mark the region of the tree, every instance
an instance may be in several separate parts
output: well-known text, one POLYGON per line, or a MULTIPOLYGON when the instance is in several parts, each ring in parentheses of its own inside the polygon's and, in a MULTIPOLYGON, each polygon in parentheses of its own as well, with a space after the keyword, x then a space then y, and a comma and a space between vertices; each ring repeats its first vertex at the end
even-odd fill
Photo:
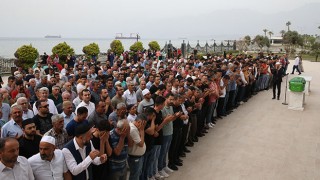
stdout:
POLYGON ((139 41, 137 42, 136 42, 132 45, 130 46, 130 50, 135 52, 142 51, 144 50, 143 45, 143 43, 139 41))
POLYGON ((92 58, 96 57, 100 52, 100 50, 98 44, 94 43, 92 43, 88 45, 83 47, 82 51, 87 55, 85 56, 88 56, 92 58))
POLYGON ((251 37, 248 35, 244 37, 244 40, 247 46, 249 46, 251 43, 251 37))
POLYGON ((17 49, 14 55, 17 59, 15 62, 15 65, 18 67, 22 67, 23 69, 27 69, 33 66, 35 62, 35 61, 39 56, 38 50, 35 48, 30 44, 31 45, 24 45, 17 49))
POLYGON ((264 34, 265 32, 265 37, 268 30, 267 29, 263 29, 264 34))
POLYGON ((52 48, 52 54, 53 56, 57 54, 59 57, 59 63, 61 64, 65 64, 66 62, 67 56, 70 55, 74 55, 74 49, 65 42, 58 44, 52 48))
POLYGON ((286 32, 285 30, 281 30, 280 32, 281 36, 282 38, 286 32))
POLYGON ((290 27, 291 23, 289 20, 286 24, 287 28, 288 26, 288 31, 290 31, 290 27))
POLYGON ((121 41, 119 40, 113 40, 110 45, 111 51, 115 53, 115 55, 121 56, 120 55, 124 52, 124 48, 121 41))
POLYGON ((261 49, 265 46, 270 47, 270 43, 268 37, 264 36, 266 37, 260 36, 262 35, 259 35, 255 36, 255 37, 253 41, 255 41, 253 42, 257 44, 260 49, 261 52, 263 50, 261 49))
POLYGON ((289 31, 285 33, 283 39, 283 43, 284 41, 286 51, 291 54, 294 50, 293 48, 297 46, 303 46, 303 39, 300 34, 296 31, 289 31))
POLYGON ((150 43, 149 41, 148 47, 149 45, 149 49, 153 50, 151 51, 156 51, 160 50, 160 46, 158 42, 156 41, 151 41, 150 43))
POLYGON ((274 33, 271 31, 268 32, 270 39, 271 42, 271 37, 274 33))
POLYGON ((316 62, 318 59, 319 54, 320 56, 320 43, 317 42, 315 43, 311 46, 311 50, 312 54, 314 54, 316 57, 316 62))

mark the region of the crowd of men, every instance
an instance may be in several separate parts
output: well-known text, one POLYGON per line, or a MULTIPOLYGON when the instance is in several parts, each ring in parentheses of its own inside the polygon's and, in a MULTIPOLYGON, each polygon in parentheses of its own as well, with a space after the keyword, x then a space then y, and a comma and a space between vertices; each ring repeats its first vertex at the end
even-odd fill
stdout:
POLYGON ((72 179, 76 180, 95 179, 124 179, 128 177, 133 180, 144 179, 157 179, 166 178, 183 166, 183 158, 191 152, 188 148, 196 145, 200 137, 205 136, 209 129, 214 127, 217 120, 225 118, 235 109, 260 91, 267 90, 273 86, 273 99, 279 99, 282 78, 286 73, 288 62, 287 56, 261 55, 257 57, 230 54, 219 56, 212 56, 208 55, 206 59, 197 59, 195 55, 185 59, 179 55, 172 57, 159 57, 158 53, 143 51, 132 57, 125 53, 119 57, 110 52, 105 65, 94 60, 76 59, 69 56, 63 67, 59 69, 59 58, 52 60, 47 55, 33 67, 26 72, 20 68, 12 76, 8 77, 8 82, 0 90, 0 125, 1 129, 0 150, 0 180, 11 179, 72 179))

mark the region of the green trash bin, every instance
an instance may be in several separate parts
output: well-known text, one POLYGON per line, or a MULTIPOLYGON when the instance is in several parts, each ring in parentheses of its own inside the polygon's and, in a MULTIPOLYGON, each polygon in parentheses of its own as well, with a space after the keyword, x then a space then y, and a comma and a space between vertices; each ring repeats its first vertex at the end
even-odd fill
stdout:
POLYGON ((294 92, 302 92, 304 91, 306 82, 304 78, 302 77, 296 77, 292 78, 289 82, 289 89, 294 92))

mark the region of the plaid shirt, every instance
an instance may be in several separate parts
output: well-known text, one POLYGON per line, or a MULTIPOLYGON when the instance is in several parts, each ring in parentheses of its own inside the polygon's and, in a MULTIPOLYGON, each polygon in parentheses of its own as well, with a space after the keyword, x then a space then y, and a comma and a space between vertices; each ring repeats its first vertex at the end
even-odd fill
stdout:
POLYGON ((66 130, 64 129, 62 129, 62 133, 58 134, 55 132, 53 128, 51 129, 43 135, 50 136, 51 136, 55 138, 56 142, 56 147, 60 149, 62 149, 64 146, 70 139, 68 135, 66 130))

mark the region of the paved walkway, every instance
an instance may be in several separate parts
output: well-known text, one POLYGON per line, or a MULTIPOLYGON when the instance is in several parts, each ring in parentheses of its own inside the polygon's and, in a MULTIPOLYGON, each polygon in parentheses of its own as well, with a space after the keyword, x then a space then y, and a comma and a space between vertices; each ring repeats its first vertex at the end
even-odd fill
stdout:
MULTIPOLYGON (((320 63, 315 63, 304 61, 305 75, 309 75, 313 77, 311 84, 311 95, 306 97, 305 111, 295 111, 286 109, 288 106, 282 105, 284 98, 284 89, 285 83, 282 83, 283 87, 280 101, 276 100, 272 100, 272 90, 262 92, 257 95, 241 106, 230 115, 222 120, 218 121, 216 127, 210 130, 206 136, 201 138, 199 142, 189 150, 193 151, 184 158, 184 166, 170 176, 169 179, 176 179, 193 180, 197 179, 206 180, 249 180, 265 179, 270 180, 285 180, 320 179, 320 101, 320 76, 319 71, 320 67, 320 63)), ((292 61, 288 73, 292 70, 292 61)), ((293 76, 289 74, 289 80, 293 76)))

